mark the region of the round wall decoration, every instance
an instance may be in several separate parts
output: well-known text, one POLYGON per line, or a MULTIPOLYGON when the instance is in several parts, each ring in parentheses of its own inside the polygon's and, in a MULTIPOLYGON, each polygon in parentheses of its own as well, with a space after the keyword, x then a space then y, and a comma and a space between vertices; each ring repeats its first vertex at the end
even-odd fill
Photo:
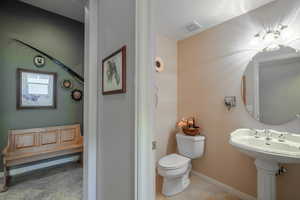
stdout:
POLYGON ((155 68, 157 72, 162 72, 164 69, 164 63, 162 59, 163 58, 157 57, 156 56, 155 63, 155 68))
POLYGON ((71 93, 71 96, 73 100, 77 101, 81 101, 83 96, 83 92, 82 91, 78 89, 74 89, 71 93))
POLYGON ((44 57, 40 55, 36 55, 38 56, 35 56, 33 62, 34 60, 34 64, 35 66, 40 68, 41 67, 45 66, 45 62, 46 62, 44 57))
POLYGON ((62 86, 62 88, 66 89, 70 89, 74 86, 73 85, 71 80, 66 79, 64 80, 63 80, 61 84, 62 86))

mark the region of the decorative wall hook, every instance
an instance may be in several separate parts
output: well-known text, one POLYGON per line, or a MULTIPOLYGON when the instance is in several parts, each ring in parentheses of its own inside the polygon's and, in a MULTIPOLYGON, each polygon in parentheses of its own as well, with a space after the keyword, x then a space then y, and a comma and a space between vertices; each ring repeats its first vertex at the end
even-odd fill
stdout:
POLYGON ((231 108, 236 107, 236 96, 226 96, 224 99, 225 106, 226 106, 228 110, 228 112, 231 108))

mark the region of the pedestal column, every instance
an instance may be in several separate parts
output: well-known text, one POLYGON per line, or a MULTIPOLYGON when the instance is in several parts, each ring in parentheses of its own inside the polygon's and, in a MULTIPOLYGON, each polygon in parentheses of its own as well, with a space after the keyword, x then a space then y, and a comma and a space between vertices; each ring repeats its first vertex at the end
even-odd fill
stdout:
POLYGON ((255 163, 257 170, 257 200, 276 200, 276 174, 279 169, 278 163, 271 161, 257 159, 256 158, 255 163))

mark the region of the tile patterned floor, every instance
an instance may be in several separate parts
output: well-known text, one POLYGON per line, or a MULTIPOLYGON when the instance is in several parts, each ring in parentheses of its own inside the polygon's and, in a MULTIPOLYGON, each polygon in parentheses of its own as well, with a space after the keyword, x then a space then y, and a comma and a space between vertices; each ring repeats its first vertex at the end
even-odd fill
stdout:
POLYGON ((12 180, 12 184, 8 191, 4 193, 0 193, 0 200, 82 200, 82 180, 83 172, 80 164, 76 163, 72 163, 64 165, 46 169, 40 170, 23 175, 15 176, 12 180))
POLYGON ((171 197, 165 197, 161 194, 157 195, 157 196, 156 200, 242 200, 226 192, 217 186, 207 182, 199 177, 193 175, 191 178, 191 183, 189 187, 186 190, 179 194, 175 196, 171 197))

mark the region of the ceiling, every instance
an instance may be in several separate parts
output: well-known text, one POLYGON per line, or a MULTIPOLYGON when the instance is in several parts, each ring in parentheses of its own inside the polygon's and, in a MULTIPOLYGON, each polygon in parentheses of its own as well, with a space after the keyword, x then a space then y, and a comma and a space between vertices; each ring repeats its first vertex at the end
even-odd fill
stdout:
POLYGON ((38 7, 51 12, 73 19, 77 21, 84 22, 84 0, 19 0, 25 3, 33 5, 33 6, 38 7))
MULTIPOLYGON (((177 40, 180 40, 200 32, 238 16, 271 2, 275 0, 255 0, 257 1, 249 0, 155 0, 155 13, 157 24, 157 31, 161 34, 177 40), (189 24, 195 20, 201 25, 201 28, 192 32, 188 32, 185 27, 189 24)), ((32 5, 67 17, 84 23, 84 8, 83 4, 84 0, 19 0, 32 5)))
POLYGON ((155 10, 156 14, 157 32, 164 35, 175 39, 180 40, 200 32, 238 16, 271 2, 275 0, 255 0, 257 1, 249 0, 156 0, 155 10), (186 25, 190 24, 193 20, 197 20, 202 27, 194 32, 188 32, 185 28, 186 25))

